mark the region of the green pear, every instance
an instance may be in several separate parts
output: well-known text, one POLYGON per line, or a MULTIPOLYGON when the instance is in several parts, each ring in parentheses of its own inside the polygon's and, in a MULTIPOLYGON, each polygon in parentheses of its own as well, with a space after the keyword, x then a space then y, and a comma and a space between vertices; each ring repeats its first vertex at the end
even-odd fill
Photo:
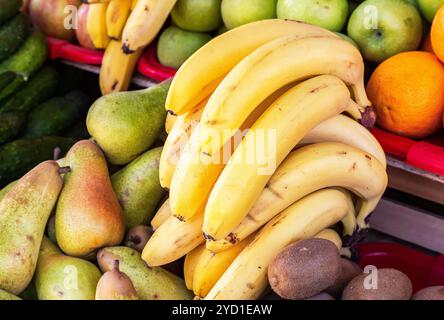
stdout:
POLYGON ((47 237, 44 237, 41 245, 35 277, 35 284, 39 300, 94 300, 97 284, 102 274, 95 265, 88 261, 82 259, 64 255, 47 237))
POLYGON ((22 299, 8 292, 1 289, 0 290, 0 300, 22 300, 22 299))
POLYGON ((157 85, 143 90, 116 93, 109 94, 98 99, 91 107, 86 120, 88 131, 104 152, 110 163, 118 165, 127 164, 148 149, 156 140, 163 130, 166 117, 165 102, 170 84, 170 80, 157 85))
POLYGON ((120 271, 126 274, 132 282, 137 292, 140 300, 189 300, 193 298, 193 294, 186 289, 184 280, 169 272, 159 267, 149 267, 141 258, 140 253, 133 249, 126 247, 118 246, 120 247, 109 247, 101 249, 97 255, 97 259, 102 272, 110 271, 114 267, 115 260, 119 260, 119 265, 120 271))
POLYGON ((128 229, 138 225, 144 225, 148 224, 156 210, 158 202, 160 201, 165 193, 165 190, 161 187, 159 179, 159 164, 162 148, 159 147, 146 152, 134 160, 124 168, 114 174, 111 178, 112 184, 115 192, 124 212, 126 227, 128 229))
POLYGON ((63 184, 59 171, 60 167, 55 161, 45 161, 37 166, 20 179, 16 184, 4 197, 0 204, 0 288, 17 295, 26 288, 32 279, 36 266, 40 246, 47 221, 56 202, 63 184))
POLYGON ((97 285, 96 292, 96 300, 138 300, 137 293, 131 281, 127 275, 119 270, 119 260, 115 260, 113 267, 110 271, 105 272, 100 279, 97 285))
POLYGON ((56 240, 63 252, 72 256, 85 257, 94 253, 97 249, 107 246, 117 245, 122 242, 125 230, 123 213, 112 187, 105 158, 101 150, 92 141, 83 140, 76 143, 69 151, 65 158, 65 162, 72 170, 64 176, 64 186, 57 205, 55 223, 56 240))
POLYGON ((7 185, 2 189, 0 191, 0 201, 2 200, 4 196, 8 193, 17 182, 18 181, 14 181, 12 182, 7 185))
POLYGON ((49 219, 46 228, 46 233, 48 237, 53 243, 57 244, 56 236, 55 231, 55 215, 52 215, 49 219))

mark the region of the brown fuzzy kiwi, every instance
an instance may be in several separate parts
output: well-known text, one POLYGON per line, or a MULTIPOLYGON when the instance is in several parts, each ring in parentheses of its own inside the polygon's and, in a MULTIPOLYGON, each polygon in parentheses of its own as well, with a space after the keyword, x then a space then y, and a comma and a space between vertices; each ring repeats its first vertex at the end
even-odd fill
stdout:
POLYGON ((364 286, 366 278, 370 276, 370 274, 362 274, 351 280, 344 290, 342 298, 344 300, 408 300, 412 295, 412 284, 407 275, 397 270, 389 268, 377 269, 377 289, 370 288, 366 289, 364 286))
POLYGON ((432 286, 421 289, 413 295, 412 300, 444 300, 444 286, 432 286))
POLYGON ((332 286, 326 289, 325 291, 334 297, 340 298, 344 289, 351 280, 362 273, 362 269, 355 263, 345 258, 341 258, 341 271, 340 275, 332 286))
POLYGON ((309 298, 321 292, 332 285, 336 280, 340 273, 341 269, 341 259, 337 248, 330 240, 313 238, 300 241, 292 244, 283 249, 273 260, 268 269, 268 279, 273 290, 282 298, 295 300, 309 298))
POLYGON ((333 296, 325 292, 322 292, 318 294, 309 298, 304 299, 306 300, 336 300, 333 296))
POLYGON ((129 247, 138 251, 138 252, 142 252, 146 244, 151 237, 153 233, 153 228, 147 226, 140 225, 138 226, 133 227, 127 231, 124 242, 125 246, 129 247))

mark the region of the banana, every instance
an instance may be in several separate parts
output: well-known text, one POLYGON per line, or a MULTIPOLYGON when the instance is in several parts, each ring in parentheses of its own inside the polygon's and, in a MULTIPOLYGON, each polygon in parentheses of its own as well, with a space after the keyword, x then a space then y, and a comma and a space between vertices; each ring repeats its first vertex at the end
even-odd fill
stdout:
POLYGON ((196 108, 178 117, 171 130, 169 133, 162 150, 159 167, 159 177, 161 186, 170 189, 171 180, 181 153, 192 133, 198 124, 205 105, 207 101, 207 99, 196 106, 196 108))
POLYGON ((194 54, 180 67, 173 80, 166 101, 166 108, 175 114, 182 114, 188 111, 212 92, 224 78, 223 76, 232 70, 243 59, 258 48, 275 39, 285 36, 292 35, 303 37, 319 35, 338 37, 333 33, 320 27, 297 21, 273 19, 258 21, 243 25, 220 35, 209 42, 201 48, 194 54))
POLYGON ((90 5, 87 18, 87 31, 96 49, 102 49, 106 48, 109 42, 109 39, 107 35, 106 24, 106 14, 109 3, 106 2, 102 3, 95 3, 90 5))
POLYGON ((176 260, 184 256, 204 241, 202 233, 203 213, 203 208, 202 212, 186 222, 180 220, 173 216, 168 217, 156 230, 146 245, 142 253, 142 259, 150 266, 159 266, 167 264, 176 260))
MULTIPOLYGON (((199 153, 198 149, 199 129, 199 125, 194 131, 185 147, 182 151, 171 181, 170 190, 171 207, 174 215, 183 220, 189 219, 199 212, 200 207, 204 206, 215 183, 232 153, 240 142, 240 139, 233 139, 222 148, 220 153, 211 156, 199 153)), ((250 128, 269 106, 292 86, 288 85, 281 88, 275 92, 262 102, 249 116, 242 126, 242 130, 250 128)))
POLYGON ((385 153, 381 146, 374 136, 369 131, 369 130, 352 119, 344 115, 338 115, 321 123, 309 132, 300 142, 300 145, 323 142, 339 142, 362 150, 377 158, 383 167, 386 168, 386 158, 385 153))
POLYGON ((113 0, 83 0, 83 3, 89 4, 104 3, 108 3, 112 1, 115 1, 113 0))
MULTIPOLYGON (((242 221, 225 239, 218 241, 207 241, 207 248, 212 251, 217 252, 224 250, 241 240, 245 238, 265 224, 280 212, 299 199, 317 190, 328 187, 341 187, 349 190, 360 197, 369 201, 379 196, 386 188, 388 179, 385 169, 379 161, 365 152, 345 144, 325 142, 306 146, 292 152, 278 168, 268 182, 246 217, 242 221)), ((353 212, 349 212, 343 221, 345 235, 351 235, 356 224, 353 212)), ((349 203, 350 211, 353 211, 353 203, 349 203)))
POLYGON ((282 212, 272 220, 259 232, 251 243, 240 253, 227 270, 209 292, 205 299, 210 300, 244 300, 257 299, 262 295, 268 284, 267 277, 268 267, 278 252, 291 243, 314 236, 326 228, 338 222, 346 215, 348 210, 347 200, 348 194, 342 191, 333 189, 325 189, 313 193, 295 203, 282 212))
POLYGON ((122 52, 119 41, 111 40, 106 48, 100 71, 99 81, 102 94, 105 95, 114 92, 126 91, 128 88, 135 68, 142 51, 141 49, 131 55, 127 55, 122 52))
MULTIPOLYGON (((214 285, 244 248, 254 239, 254 234, 229 249, 216 254, 205 248, 204 250, 200 251, 198 261, 195 267, 193 279, 193 291, 196 296, 201 297, 205 297, 214 285)), ((204 243, 201 247, 205 247, 204 243)))
POLYGON ((132 0, 131 5, 131 10, 134 10, 138 2, 138 0, 132 0))
POLYGON ((235 132, 256 106, 274 91, 286 84, 321 74, 330 74, 336 76, 352 87, 353 92, 359 92, 366 100, 359 99, 358 104, 363 107, 370 105, 365 93, 364 80, 364 65, 362 57, 358 49, 343 39, 322 36, 301 38, 300 36, 287 36, 272 41, 256 50, 237 65, 217 88, 208 102, 201 119, 200 141, 199 150, 210 155, 217 151, 229 137, 227 131, 235 132))
POLYGON ((130 54, 139 49, 143 48, 151 43, 158 33, 169 15, 177 0, 139 0, 130 15, 124 28, 122 36, 122 49, 126 54, 130 54))
POLYGON ((193 281, 197 264, 198 264, 201 254, 206 250, 205 245, 206 244, 203 244, 194 249, 186 255, 184 263, 184 277, 186 286, 189 290, 193 290, 193 281))
POLYGON ((169 203, 169 199, 167 199, 158 210, 154 216, 151 221, 151 225, 153 228, 155 230, 159 228, 161 224, 163 224, 171 215, 172 217, 171 209, 169 203))
POLYGON ((115 40, 120 40, 122 32, 126 22, 129 16, 131 9, 132 0, 112 0, 109 4, 106 14, 106 24, 107 34, 109 38, 115 40))
POLYGON ((338 250, 341 250, 342 246, 342 240, 338 233, 335 231, 331 229, 327 228, 315 235, 314 238, 318 238, 328 240, 334 243, 338 250))
POLYGON ((174 125, 174 124, 177 120, 178 116, 174 115, 170 113, 167 113, 167 116, 165 122, 165 129, 166 133, 169 133, 174 125))
MULTIPOLYGON (((242 220, 246 216, 264 188, 270 177, 279 165, 304 136, 308 132, 321 122, 343 112, 351 100, 349 91, 345 84, 337 77, 329 75, 323 75, 305 81, 297 85, 287 92, 274 102, 254 124, 234 152, 214 186, 206 204, 203 230, 206 238, 210 240, 220 240, 227 236, 242 220)), ((202 116, 203 118, 208 108, 207 104, 202 116)), ((198 135, 202 135, 201 129, 198 135)), ((214 93, 209 102, 213 99, 214 93)), ((199 125, 203 124, 203 119, 199 125)))

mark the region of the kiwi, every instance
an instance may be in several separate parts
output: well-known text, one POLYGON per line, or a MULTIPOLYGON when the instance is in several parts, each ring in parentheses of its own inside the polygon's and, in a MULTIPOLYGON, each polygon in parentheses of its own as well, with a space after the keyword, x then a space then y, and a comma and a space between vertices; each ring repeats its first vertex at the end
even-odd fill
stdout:
POLYGON ((351 280, 362 273, 361 267, 355 263, 345 258, 341 258, 341 272, 339 276, 333 285, 324 291, 328 293, 334 297, 340 298, 344 289, 351 280))
POLYGON ((444 300, 444 286, 432 286, 421 289, 413 295, 412 300, 444 300))
POLYGON ((323 292, 311 297, 304 300, 335 300, 335 298, 331 295, 325 292, 323 292))
POLYGON ((370 288, 366 289, 364 286, 366 278, 367 277, 371 276, 371 274, 362 274, 351 280, 344 290, 342 297, 343 300, 408 300, 412 295, 412 284, 407 275, 398 270, 387 268, 377 269, 377 284, 376 288, 370 288))
POLYGON ((308 298, 316 295, 334 284, 341 271, 341 259, 337 247, 329 240, 313 238, 297 242, 286 247, 274 258, 268 269, 268 278, 272 289, 282 298, 287 299, 295 300, 308 298))

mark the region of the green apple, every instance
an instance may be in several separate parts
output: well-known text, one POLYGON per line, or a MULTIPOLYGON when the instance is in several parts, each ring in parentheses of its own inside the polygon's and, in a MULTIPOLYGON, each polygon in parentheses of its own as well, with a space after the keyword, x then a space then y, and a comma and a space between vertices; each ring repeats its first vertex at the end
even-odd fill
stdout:
POLYGON ((359 48, 356 42, 348 36, 342 33, 336 32, 335 32, 336 34, 351 44, 358 49, 359 49, 359 48))
POLYGON ((430 24, 433 20, 435 14, 439 8, 440 6, 444 4, 444 0, 417 0, 418 6, 422 14, 427 20, 430 24))
POLYGON ((225 25, 228 29, 232 29, 241 25, 249 23, 255 21, 267 19, 276 18, 276 4, 277 0, 222 0, 221 9, 222 17, 225 25))
POLYGON ((352 14, 349 20, 347 30, 348 35, 357 43, 364 57, 369 61, 378 63, 398 53, 405 51, 416 50, 420 44, 423 32, 423 26, 421 17, 416 8, 404 0, 366 0, 358 6, 352 14))
POLYGON ((178 68, 196 51, 212 38, 209 34, 190 31, 183 30, 175 26, 170 26, 163 31, 159 38, 157 49, 158 58, 161 64, 174 68, 178 68))
POLYGON ((222 20, 220 11, 221 5, 221 0, 178 0, 171 13, 172 21, 178 26, 183 29, 191 31, 206 32, 212 31, 218 28, 222 24, 222 20))
POLYGON ((346 22, 348 14, 348 0, 278 0, 277 5, 277 17, 281 19, 289 19, 302 21, 323 27, 332 31, 336 31, 338 32, 342 30, 346 22))

